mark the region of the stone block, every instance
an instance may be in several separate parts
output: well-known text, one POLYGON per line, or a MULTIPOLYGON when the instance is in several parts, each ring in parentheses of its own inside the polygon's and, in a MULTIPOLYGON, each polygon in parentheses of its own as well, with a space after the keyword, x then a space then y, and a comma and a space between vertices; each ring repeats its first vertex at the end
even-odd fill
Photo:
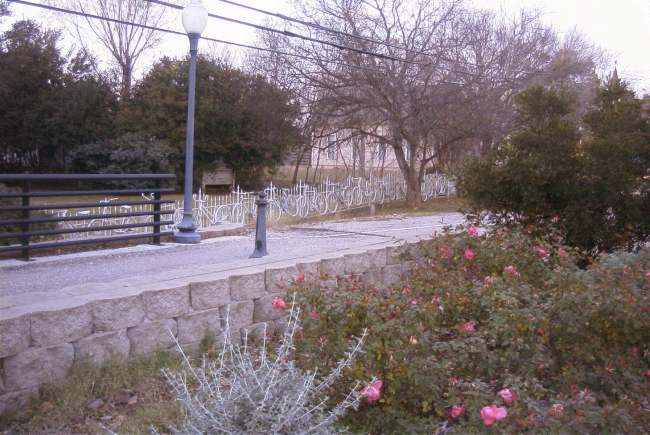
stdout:
POLYGON ((386 248, 386 264, 391 265, 400 264, 402 255, 406 252, 406 247, 402 245, 400 246, 390 246, 386 248))
MULTIPOLYGON (((281 309, 273 307, 273 301, 277 296, 273 295, 269 295, 255 300, 254 305, 253 322, 257 323, 260 322, 264 322, 270 320, 274 320, 279 318, 286 314, 289 307, 288 305, 286 309, 281 309)), ((287 301, 287 306, 289 303, 287 301)))
POLYGON ((384 267, 387 263, 387 251, 386 247, 381 249, 374 249, 367 251, 368 260, 370 268, 380 268, 384 267))
POLYGON ((339 284, 337 278, 329 278, 325 279, 321 279, 319 284, 321 288, 334 288, 338 287, 339 284))
POLYGON ((128 297, 104 300, 98 301, 92 304, 92 311, 95 328, 95 331, 110 331, 122 329, 138 325, 143 322, 145 315, 144 306, 140 296, 132 296, 128 297))
POLYGON ((222 326, 225 330, 225 325, 226 317, 228 318, 228 322, 230 326, 231 331, 237 331, 243 327, 251 325, 253 322, 254 301, 242 301, 240 302, 234 302, 224 307, 220 307, 221 316, 223 320, 222 326))
POLYGON ((93 322, 91 308, 90 304, 77 307, 64 309, 53 311, 38 312, 31 315, 31 335, 33 345, 40 347, 46 347, 56 345, 62 343, 74 341, 91 334, 93 322))
POLYGON ((289 317, 285 316, 281 318, 274 321, 274 331, 278 334, 283 334, 288 324, 288 318, 289 317))
POLYGON ((296 278, 300 272, 296 266, 291 266, 289 267, 274 269, 268 269, 265 271, 266 289, 268 293, 281 293, 286 291, 296 278))
POLYGON ((177 322, 173 319, 168 319, 149 322, 127 329, 127 334, 130 341, 131 355, 146 355, 156 351, 168 349, 176 345, 172 335, 177 336, 177 322))
POLYGON ((378 268, 371 268, 362 274, 361 280, 365 286, 379 288, 384 287, 384 283, 382 270, 378 268))
POLYGON ((74 349, 72 344, 66 343, 55 346, 44 348, 30 348, 22 352, 4 359, 5 388, 9 391, 15 391, 39 386, 42 384, 52 382, 60 379, 66 376, 74 361, 74 349))
POLYGON ((398 284, 401 280, 402 275, 403 271, 403 268, 401 264, 395 264, 391 265, 388 265, 382 268, 382 280, 384 286, 393 286, 398 284))
POLYGON ((344 256, 344 274, 354 274, 360 276, 364 272, 370 267, 369 262, 369 256, 365 253, 356 253, 352 254, 348 254, 344 256))
POLYGON ((33 387, 0 395, 0 416, 14 414, 19 415, 25 411, 33 398, 35 398, 38 394, 38 387, 33 387))
POLYGON ((190 284, 190 295, 192 308, 198 310, 205 310, 222 306, 227 304, 230 300, 230 293, 229 280, 226 278, 202 282, 194 282, 190 284))
POLYGON ((267 338, 272 337, 275 330, 275 323, 272 321, 266 322, 256 323, 243 328, 241 328, 241 337, 242 341, 246 339, 250 341, 252 339, 258 341, 262 339, 266 329, 267 338))
MULTIPOLYGON (((206 349, 202 340, 190 343, 186 343, 181 346, 183 350, 186 354, 196 354, 200 352, 205 354, 206 349)), ((224 340, 224 334, 219 334, 221 335, 214 336, 209 349, 213 350, 217 352, 221 351, 224 340)))
POLYGON ((30 343, 30 323, 28 315, 3 320, 0 320, 0 358, 16 354, 28 348, 30 343))
POLYGON ((178 342, 183 345, 199 342, 209 335, 216 337, 221 334, 221 316, 218 308, 204 311, 192 313, 177 319, 178 325, 178 342))
POLYGON ((320 268, 321 276, 334 277, 345 274, 345 262, 346 262, 344 257, 336 257, 338 258, 323 259, 320 263, 320 268))
POLYGON ((234 301, 251 300, 266 295, 265 276, 265 272, 260 272, 251 274, 231 276, 230 279, 230 289, 231 299, 234 301))
POLYGON ((400 264, 402 268, 402 274, 407 274, 411 272, 415 269, 416 265, 416 261, 412 260, 408 261, 404 261, 400 264))
POLYGON ((189 288, 188 284, 168 289, 146 291, 142 295, 143 302, 146 315, 149 320, 158 320, 167 319, 183 315, 190 311, 189 288))
POLYGON ((73 343, 75 351, 75 364, 89 363, 99 365, 114 359, 124 359, 128 358, 130 350, 130 342, 125 330, 105 332, 97 333, 81 339, 73 343))
POLYGON ((320 261, 312 261, 314 262, 300 263, 296 265, 298 272, 304 274, 306 279, 311 280, 318 279, 320 275, 320 261))

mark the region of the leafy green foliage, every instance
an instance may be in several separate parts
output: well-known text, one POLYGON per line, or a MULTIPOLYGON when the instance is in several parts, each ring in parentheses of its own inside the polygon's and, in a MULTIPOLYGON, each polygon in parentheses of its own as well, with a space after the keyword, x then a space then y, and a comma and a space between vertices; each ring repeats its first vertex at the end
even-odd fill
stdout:
MULTIPOLYGON (((297 108, 290 103, 288 94, 273 86, 262 78, 222 65, 217 61, 204 57, 198 58, 197 73, 195 143, 195 160, 197 167, 197 176, 207 166, 220 159, 235 170, 240 182, 252 184, 262 175, 265 168, 272 168, 281 162, 285 151, 300 141, 299 132, 293 123, 297 116, 297 108)), ((132 103, 125 113, 132 122, 132 129, 144 131, 148 135, 167 140, 170 145, 180 151, 184 150, 186 133, 188 61, 164 58, 158 62, 135 88, 132 103)))
POLYGON ((518 95, 516 101, 519 113, 518 126, 507 142, 491 152, 486 159, 470 158, 460 172, 457 182, 459 193, 466 198, 474 212, 483 212, 494 222, 533 225, 543 228, 550 226, 559 229, 566 242, 592 255, 619 248, 634 249, 650 237, 648 218, 650 194, 650 124, 642 118, 641 104, 621 81, 614 78, 600 89, 594 110, 587 114, 584 121, 590 130, 582 132, 575 117, 572 96, 560 91, 546 90, 540 87, 532 88, 518 95))
POLYGON ((173 172, 175 162, 181 158, 163 141, 146 138, 138 134, 126 134, 115 139, 106 140, 95 142, 81 146, 71 153, 68 165, 73 172, 88 173, 158 173, 173 172))
POLYGON ((78 145, 107 136, 113 127, 112 115, 116 106, 116 101, 108 82, 94 73, 94 60, 84 52, 63 55, 58 47, 60 36, 58 32, 43 30, 33 21, 18 21, 0 38, 0 98, 4 103, 0 108, 0 170, 9 171, 62 170, 67 151, 78 145))
MULTIPOLYGON (((558 244, 551 245, 520 231, 498 230, 486 237, 446 234, 422 245, 413 255, 413 266, 402 285, 387 289, 369 288, 353 277, 338 288, 321 288, 315 284, 303 283, 294 288, 305 313, 303 338, 296 346, 303 365, 330 368, 343 351, 346 340, 367 327, 366 355, 347 371, 348 381, 375 376, 385 382, 381 399, 375 404, 366 403, 345 421, 354 430, 365 433, 431 433, 432 428, 441 432, 472 433, 488 430, 480 415, 481 408, 494 404, 507 407, 508 416, 493 426, 501 433, 541 432, 614 433, 641 433, 648 424, 648 370, 650 366, 650 252, 605 255, 587 271, 576 268, 574 252, 558 244), (518 397, 509 405, 496 394, 507 387, 518 397), (462 416, 451 417, 451 406, 464 406, 462 416)), ((345 392, 344 388, 333 392, 334 399, 345 392)))

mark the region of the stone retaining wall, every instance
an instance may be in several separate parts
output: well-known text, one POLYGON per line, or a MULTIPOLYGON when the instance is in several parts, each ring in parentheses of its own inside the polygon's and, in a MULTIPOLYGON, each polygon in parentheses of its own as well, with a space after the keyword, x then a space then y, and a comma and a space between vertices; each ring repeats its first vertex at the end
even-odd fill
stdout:
POLYGON ((209 333, 218 338, 223 331, 225 315, 228 309, 231 330, 256 334, 266 325, 271 330, 278 326, 282 313, 272 308, 272 300, 286 288, 301 272, 310 280, 319 280, 327 284, 335 284, 338 279, 354 273, 367 283, 379 286, 388 286, 398 282, 411 263, 400 261, 400 254, 414 245, 386 247, 334 257, 283 263, 273 268, 254 268, 230 274, 224 272, 204 275, 198 280, 170 280, 152 285, 141 285, 137 291, 130 290, 127 295, 119 289, 92 300, 72 306, 33 311, 12 317, 0 319, 0 414, 16 411, 25 406, 42 384, 61 380, 77 364, 88 362, 98 364, 116 358, 143 355, 173 347, 175 343, 169 333, 170 329, 181 345, 193 348, 209 333))

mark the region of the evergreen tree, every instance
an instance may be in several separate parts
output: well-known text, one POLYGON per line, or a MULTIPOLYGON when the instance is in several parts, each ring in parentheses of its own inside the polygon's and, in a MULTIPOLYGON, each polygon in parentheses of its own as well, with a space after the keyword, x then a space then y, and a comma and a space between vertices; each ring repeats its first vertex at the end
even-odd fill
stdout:
POLYGON ((483 160, 476 158, 468 160, 458 176, 458 187, 476 213, 485 211, 494 222, 523 224, 545 229, 548 225, 557 228, 568 243, 591 255, 620 248, 633 249, 647 241, 650 234, 650 124, 642 117, 641 103, 615 74, 599 88, 593 110, 585 115, 584 124, 589 130, 581 135, 571 95, 538 87, 523 92, 516 98, 519 117, 519 127, 511 134, 509 140, 483 160))
POLYGON ((112 113, 115 109, 116 100, 108 83, 94 74, 93 59, 84 53, 63 55, 58 46, 60 34, 54 31, 44 30, 33 21, 17 21, 0 39, 0 99, 3 103, 0 108, 0 171, 59 171, 63 169, 66 152, 78 145, 97 139, 112 132, 112 113))
MULTIPOLYGON (((299 130, 293 125, 298 113, 296 107, 290 103, 287 93, 275 87, 260 77, 247 74, 241 71, 221 64, 215 60, 199 56, 197 71, 195 138, 195 161, 198 177, 204 168, 220 158, 235 171, 240 182, 252 188, 266 170, 281 163, 285 152, 300 141, 299 130)), ((132 131, 142 131, 145 135, 165 140, 182 155, 185 146, 188 64, 186 60, 174 60, 165 58, 158 62, 134 89, 133 100, 124 113, 126 127, 132 131)), ((182 169, 182 160, 179 160, 179 173, 182 169)))

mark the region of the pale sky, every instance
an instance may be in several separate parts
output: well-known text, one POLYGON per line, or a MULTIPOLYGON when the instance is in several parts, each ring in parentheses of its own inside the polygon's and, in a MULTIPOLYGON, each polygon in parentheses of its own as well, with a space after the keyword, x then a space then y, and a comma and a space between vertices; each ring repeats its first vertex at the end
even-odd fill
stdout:
MULTIPOLYGON (((575 28, 607 52, 613 61, 617 63, 619 74, 633 85, 639 92, 650 94, 650 0, 468 0, 481 8, 492 8, 510 13, 515 13, 522 8, 542 10, 544 21, 561 32, 566 32, 575 28)), ((254 45, 255 34, 253 29, 211 18, 203 35, 226 40, 254 45)), ((140 63, 138 75, 147 70, 152 61, 164 54, 171 56, 183 56, 188 48, 187 41, 183 36, 166 35, 158 49, 140 63)), ((64 28, 63 24, 58 16, 30 6, 11 4, 12 17, 4 22, 3 29, 13 20, 31 18, 49 26, 64 28)), ((264 15, 225 4, 217 0, 203 0, 209 12, 261 24, 267 19, 264 15)), ((241 3, 292 16, 292 9, 288 0, 237 0, 241 3)), ((169 17, 171 28, 181 31, 180 13, 172 10, 169 17)), ((199 49, 220 51, 222 47, 212 47, 204 43, 199 49)), ((74 43, 74 38, 66 34, 66 43, 74 43)), ((100 59, 106 56, 98 49, 96 54, 100 59)), ((232 49, 234 54, 241 53, 236 49, 232 49)), ((31 0, 38 3, 46 0, 31 0)))

